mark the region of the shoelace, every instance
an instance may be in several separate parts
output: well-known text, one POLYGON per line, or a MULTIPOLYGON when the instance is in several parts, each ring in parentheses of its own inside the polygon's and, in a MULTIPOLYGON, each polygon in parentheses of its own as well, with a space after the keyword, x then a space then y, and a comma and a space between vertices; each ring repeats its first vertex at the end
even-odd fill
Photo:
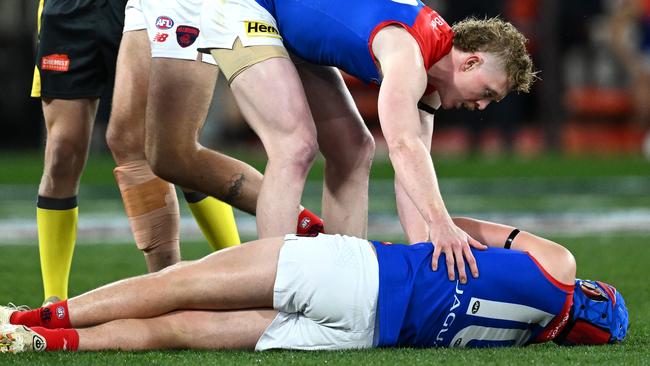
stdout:
POLYGON ((19 311, 28 311, 32 309, 29 306, 25 305, 16 305, 10 302, 11 303, 8 303, 6 307, 12 310, 19 311))

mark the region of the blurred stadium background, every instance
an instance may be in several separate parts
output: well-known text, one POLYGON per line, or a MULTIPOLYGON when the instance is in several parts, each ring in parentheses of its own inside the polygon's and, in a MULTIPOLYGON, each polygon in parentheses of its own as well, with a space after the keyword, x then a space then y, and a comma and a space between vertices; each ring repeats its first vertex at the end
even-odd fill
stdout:
MULTIPOLYGON (((643 275, 650 257, 650 146, 650 0, 432 0, 427 2, 451 23, 470 15, 481 17, 498 15, 511 21, 530 38, 530 47, 540 78, 529 95, 512 95, 483 112, 441 111, 437 114, 432 153, 446 203, 452 215, 465 215, 512 224, 567 244, 578 260, 580 277, 597 277, 616 284, 627 297, 633 326, 632 337, 624 346, 578 353, 551 346, 524 350, 486 351, 459 354, 452 350, 400 351, 392 362, 449 360, 464 363, 520 364, 522 357, 543 364, 572 361, 590 364, 594 359, 610 363, 647 364, 650 334, 650 322, 641 310, 650 308, 650 289, 643 275), (625 11, 631 2, 638 2, 644 11, 635 15, 625 11)), ((38 305, 42 301, 34 204, 42 168, 44 129, 39 100, 29 99, 34 60, 36 0, 0 0, 0 212, 0 303, 38 305), (12 280, 20 273, 20 284, 12 280)), ((146 268, 132 238, 112 172, 114 166, 104 139, 109 105, 105 97, 95 127, 91 155, 81 182, 78 242, 70 282, 72 295, 110 281, 145 272, 146 268)), ((370 189, 369 237, 397 242, 403 237, 396 217, 391 168, 378 131, 375 91, 348 79, 358 105, 379 143, 370 189)), ((260 143, 242 120, 226 86, 219 83, 201 142, 263 169, 265 160, 260 143)), ((183 256, 194 259, 209 251, 187 209, 181 203, 183 256)), ((206 362, 201 352, 124 356, 121 362, 149 364, 173 359, 174 364, 206 362)), ((303 354, 283 359, 282 353, 257 356, 235 353, 222 356, 226 364, 280 360, 279 364, 313 362, 311 357, 303 354)), ((304 197, 304 204, 318 213, 322 162, 315 164, 304 197)), ((238 226, 244 240, 256 237, 254 218, 237 211, 238 226)), ((48 359, 69 364, 97 363, 91 356, 68 357, 61 355, 48 359)), ((315 359, 320 364, 331 358, 348 363, 362 360, 354 354, 344 353, 315 359)), ((394 356, 379 350, 361 358, 383 362, 394 356)), ((44 362, 36 356, 15 361, 44 362)))

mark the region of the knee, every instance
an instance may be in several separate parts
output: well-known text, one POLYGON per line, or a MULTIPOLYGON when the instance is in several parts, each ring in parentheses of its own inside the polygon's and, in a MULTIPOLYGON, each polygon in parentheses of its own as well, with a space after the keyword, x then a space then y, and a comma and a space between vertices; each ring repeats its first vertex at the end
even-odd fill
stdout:
POLYGON ((85 143, 71 139, 59 139, 47 142, 48 155, 45 160, 45 169, 48 175, 55 179, 59 179, 78 178, 86 162, 88 147, 85 143))
POLYGON ((365 131, 364 133, 360 135, 355 145, 357 149, 358 153, 356 155, 360 164, 369 168, 372 162, 375 152, 376 147, 374 138, 369 131, 365 131))
POLYGON ((323 154, 327 162, 333 166, 338 167, 337 170, 342 169, 346 171, 352 170, 365 171, 370 169, 376 148, 374 139, 369 131, 365 130, 358 133, 349 135, 344 141, 338 141, 332 142, 328 145, 327 149, 323 149, 323 154))
POLYGON ((304 136, 287 139, 282 143, 277 144, 272 150, 268 152, 269 163, 286 166, 302 175, 306 175, 313 163, 318 152, 318 144, 315 136, 311 137, 304 136))
POLYGON ((107 144, 117 163, 119 164, 123 161, 128 160, 137 160, 142 159, 144 152, 144 142, 137 124, 124 120, 119 120, 119 116, 114 119, 112 118, 109 124, 106 134, 106 138, 107 144), (115 126, 118 125, 123 126, 127 125, 133 127, 128 129, 115 126))
POLYGON ((166 145, 156 143, 146 146, 145 151, 146 159, 155 175, 169 182, 179 184, 178 179, 184 176, 183 172, 187 169, 193 156, 193 152, 179 145, 173 144, 166 145))

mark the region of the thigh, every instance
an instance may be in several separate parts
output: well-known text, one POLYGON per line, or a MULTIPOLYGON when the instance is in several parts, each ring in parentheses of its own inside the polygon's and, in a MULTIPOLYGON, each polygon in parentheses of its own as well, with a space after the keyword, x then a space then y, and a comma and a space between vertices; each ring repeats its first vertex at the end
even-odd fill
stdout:
POLYGON ((280 237, 259 240, 216 252, 196 261, 178 266, 169 267, 161 272, 162 278, 157 279, 169 289, 178 289, 174 296, 178 297, 177 309, 210 309, 217 310, 263 308, 271 308, 273 304, 273 287, 276 279, 277 263, 280 250, 284 245, 284 240, 280 237))
POLYGON ((168 314, 155 319, 170 326, 177 338, 177 348, 206 349, 236 349, 253 350, 260 337, 276 316, 278 311, 270 309, 222 311, 181 311, 168 314))
POLYGON ((146 143, 164 147, 174 148, 196 143, 200 130, 204 123, 211 100, 219 69, 212 65, 197 61, 166 58, 152 58, 151 63, 151 68, 149 80, 149 92, 147 100, 146 125, 146 143))
POLYGON ((69 148, 83 149, 87 149, 89 144, 98 103, 98 99, 55 99, 43 98, 42 104, 45 122, 46 123, 48 144, 57 143, 69 148))
POLYGON ((312 144, 316 144, 316 131, 303 88, 296 70, 290 59, 282 57, 275 57, 256 63, 235 77, 231 84, 232 90, 241 111, 249 124, 261 139, 268 154, 273 155, 278 151, 301 142, 312 144))
POLYGON ((122 136, 128 134, 130 138, 136 138, 141 141, 141 145, 144 146, 144 123, 148 89, 149 71, 151 59, 148 36, 144 30, 126 31, 121 43, 117 61, 115 86, 113 96, 111 119, 108 127, 110 135, 117 134, 122 136))
POLYGON ((339 154, 358 144, 371 136, 339 71, 333 67, 315 65, 298 59, 295 63, 301 79, 317 129, 319 145, 324 154, 339 154))

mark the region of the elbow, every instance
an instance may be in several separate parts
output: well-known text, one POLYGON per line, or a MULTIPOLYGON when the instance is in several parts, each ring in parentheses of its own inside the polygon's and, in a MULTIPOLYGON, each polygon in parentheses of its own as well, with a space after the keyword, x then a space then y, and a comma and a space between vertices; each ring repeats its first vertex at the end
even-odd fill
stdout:
POLYGON ((574 257, 572 253, 567 249, 559 245, 556 249, 557 252, 555 256, 558 264, 557 269, 555 274, 556 280, 564 284, 569 284, 571 285, 575 283, 576 273, 576 262, 574 257))
POLYGON ((411 139, 405 136, 400 136, 395 138, 390 139, 386 139, 386 143, 391 160, 399 159, 400 157, 409 156, 415 149, 414 145, 413 147, 414 142, 420 141, 417 139, 411 139))

